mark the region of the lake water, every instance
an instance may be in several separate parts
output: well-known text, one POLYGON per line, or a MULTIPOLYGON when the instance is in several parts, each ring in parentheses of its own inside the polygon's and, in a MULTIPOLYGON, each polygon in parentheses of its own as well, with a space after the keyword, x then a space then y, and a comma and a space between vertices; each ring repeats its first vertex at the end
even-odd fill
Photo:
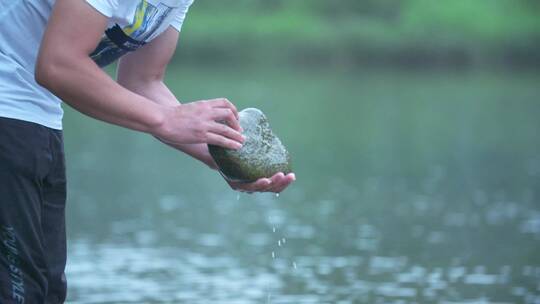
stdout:
POLYGON ((68 110, 64 121, 70 183, 68 209, 69 257, 67 271, 70 303, 413 303, 540 303, 540 74, 503 72, 377 71, 258 69, 188 68, 171 69, 168 82, 182 100, 227 96, 241 108, 255 106, 266 112, 274 129, 291 151, 298 181, 278 198, 269 194, 239 195, 229 189, 219 175, 149 137, 99 123, 68 110))

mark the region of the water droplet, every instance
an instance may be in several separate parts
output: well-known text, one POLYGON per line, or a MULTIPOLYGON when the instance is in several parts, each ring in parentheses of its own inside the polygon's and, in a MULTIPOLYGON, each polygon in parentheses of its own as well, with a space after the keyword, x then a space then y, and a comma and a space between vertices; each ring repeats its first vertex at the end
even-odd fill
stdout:
POLYGON ((275 259, 275 253, 276 252, 272 251, 272 258, 275 259))
POLYGON ((293 262, 293 265, 294 269, 297 269, 297 265, 296 262, 293 262))
POLYGON ((275 197, 278 198, 279 198, 280 194, 279 193, 275 193, 275 197))
POLYGON ((238 193, 237 196, 237 201, 241 200, 240 199, 240 193, 238 193))
POLYGON ((276 229, 275 225, 272 229, 272 230, 275 234, 276 231, 276 229))
POLYGON ((286 239, 284 238, 282 238, 282 243, 285 244, 286 243, 286 239))
POLYGON ((281 240, 278 240, 278 246, 281 247, 281 240))

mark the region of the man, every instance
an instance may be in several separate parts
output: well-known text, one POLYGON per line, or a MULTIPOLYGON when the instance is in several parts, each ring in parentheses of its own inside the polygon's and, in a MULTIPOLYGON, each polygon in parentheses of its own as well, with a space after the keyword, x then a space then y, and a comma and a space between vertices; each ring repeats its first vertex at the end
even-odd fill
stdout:
MULTIPOLYGON (((0 0, 2 9, 0 21, 0 303, 63 303, 66 295, 66 283, 64 273, 66 254, 64 215, 66 192, 60 100, 91 117, 120 126, 147 133, 205 163, 212 168, 217 168, 208 152, 207 144, 213 144, 232 149, 240 149, 243 139, 235 105, 223 98, 199 101, 181 105, 163 82, 166 67, 175 50, 181 26, 192 0, 0 0), (117 83, 99 68, 119 59, 117 83)), ((295 179, 294 174, 279 174, 248 184, 229 183, 234 189, 251 192, 259 191, 280 192, 295 179)))

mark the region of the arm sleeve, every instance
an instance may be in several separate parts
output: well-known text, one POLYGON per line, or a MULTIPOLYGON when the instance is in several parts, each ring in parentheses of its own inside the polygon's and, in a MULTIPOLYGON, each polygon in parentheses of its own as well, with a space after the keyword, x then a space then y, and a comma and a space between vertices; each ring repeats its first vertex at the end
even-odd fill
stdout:
POLYGON ((112 18, 113 13, 118 7, 118 1, 116 0, 86 0, 86 2, 99 12, 105 16, 110 18, 111 16, 112 18))
POLYGON ((186 16, 189 9, 189 8, 194 1, 195 0, 184 0, 181 5, 178 9, 176 15, 170 25, 176 29, 176 30, 181 31, 181 28, 186 16))

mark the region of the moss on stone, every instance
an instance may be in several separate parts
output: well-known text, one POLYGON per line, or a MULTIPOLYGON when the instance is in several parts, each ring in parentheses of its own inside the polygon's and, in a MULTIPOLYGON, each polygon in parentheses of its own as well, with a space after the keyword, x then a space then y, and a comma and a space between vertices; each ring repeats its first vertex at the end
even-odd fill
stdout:
POLYGON ((263 112, 258 109, 252 108, 247 108, 239 113, 239 120, 240 124, 244 130, 245 141, 241 150, 232 150, 213 145, 209 145, 209 149, 210 153, 216 162, 222 174, 227 178, 231 180, 243 182, 253 182, 260 178, 269 177, 281 171, 286 174, 291 172, 290 157, 288 152, 278 137, 272 131, 268 121, 263 112))

